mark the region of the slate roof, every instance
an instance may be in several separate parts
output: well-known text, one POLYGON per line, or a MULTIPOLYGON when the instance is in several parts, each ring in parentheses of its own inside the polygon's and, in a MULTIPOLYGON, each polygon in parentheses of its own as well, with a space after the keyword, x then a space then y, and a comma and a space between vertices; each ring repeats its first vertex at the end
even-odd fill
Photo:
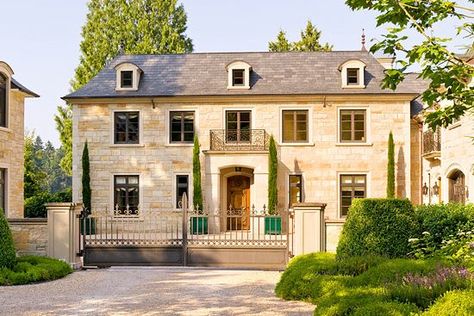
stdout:
POLYGON ((20 83, 16 80, 13 78, 11 78, 11 88, 15 88, 18 89, 23 92, 31 96, 32 97, 38 97, 40 96, 36 93, 27 88, 20 83))
POLYGON ((372 55, 365 51, 334 51, 332 52, 297 52, 281 53, 259 52, 215 53, 197 53, 174 55, 120 55, 113 60, 88 83, 82 88, 64 97, 65 99, 123 97, 195 96, 258 95, 285 95, 340 94, 348 95, 361 94, 418 94, 422 91, 416 83, 417 79, 411 76, 400 85, 396 91, 380 89, 384 69, 372 55), (338 67, 346 61, 354 59, 362 60, 367 66, 365 75, 366 89, 341 89, 341 75, 338 67), (115 83, 116 77, 114 66, 124 62, 132 62, 143 70, 138 91, 115 91, 115 83), (250 80, 251 90, 228 90, 226 65, 237 60, 242 60, 253 66, 250 80))

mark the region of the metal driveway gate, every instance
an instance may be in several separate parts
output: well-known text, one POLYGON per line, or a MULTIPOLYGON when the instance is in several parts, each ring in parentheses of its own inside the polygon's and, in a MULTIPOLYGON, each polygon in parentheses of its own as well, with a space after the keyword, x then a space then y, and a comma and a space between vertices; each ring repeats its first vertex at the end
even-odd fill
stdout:
POLYGON ((291 243, 292 217, 288 211, 282 211, 278 214, 269 214, 265 210, 261 211, 243 209, 220 211, 213 213, 189 210, 186 206, 185 199, 183 199, 183 209, 178 211, 163 211, 146 213, 132 212, 95 213, 81 217, 81 239, 85 266, 142 265, 174 265, 228 267, 274 269, 283 269, 288 261, 291 243))

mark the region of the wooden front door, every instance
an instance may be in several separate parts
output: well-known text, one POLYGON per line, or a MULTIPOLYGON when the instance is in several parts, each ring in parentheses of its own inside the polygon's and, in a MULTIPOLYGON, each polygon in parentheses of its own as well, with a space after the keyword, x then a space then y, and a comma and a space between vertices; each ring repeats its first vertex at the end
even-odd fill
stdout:
POLYGON ((227 183, 227 197, 228 205, 227 230, 246 230, 250 229, 250 178, 246 176, 233 176, 228 178, 227 183))
POLYGON ((466 193, 465 184, 465 176, 462 172, 458 170, 450 177, 449 182, 449 201, 452 202, 458 203, 465 204, 466 193))

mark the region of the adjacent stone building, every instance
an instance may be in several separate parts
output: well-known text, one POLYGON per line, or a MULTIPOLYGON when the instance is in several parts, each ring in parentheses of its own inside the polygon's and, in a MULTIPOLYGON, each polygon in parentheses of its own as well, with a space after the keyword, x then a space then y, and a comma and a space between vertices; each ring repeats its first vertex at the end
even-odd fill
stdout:
POLYGON ((23 86, 12 77, 14 73, 12 69, 7 63, 0 61, 0 207, 8 218, 24 218, 24 200, 23 196, 24 188, 24 106, 25 98, 32 97, 38 97, 38 95, 23 86))
MULTIPOLYGON (((446 128, 439 128, 435 131, 431 130, 426 123, 423 129, 423 151, 422 155, 423 159, 423 203, 430 204, 453 202, 465 204, 474 202, 474 114, 468 111, 464 116, 454 122, 446 128)), ((469 55, 462 56, 471 64, 474 64, 474 57, 472 51, 469 55)), ((450 103, 441 104, 442 107, 450 103)))
POLYGON ((134 215, 138 207, 144 212, 178 209, 183 192, 192 198, 192 143, 194 135, 198 136, 201 146, 204 204, 211 211, 230 208, 244 210, 242 217, 253 207, 260 209, 267 203, 268 175, 268 143, 271 135, 276 139, 279 160, 278 177, 278 208, 286 209, 299 202, 326 202, 327 248, 333 250, 352 199, 364 197, 384 197, 386 193, 387 140, 390 130, 394 135, 396 150, 396 192, 398 197, 409 198, 416 203, 421 203, 421 136, 419 124, 412 118, 416 115, 413 102, 421 92, 416 76, 409 75, 396 91, 380 89, 385 66, 390 65, 387 59, 378 60, 367 51, 335 51, 330 52, 252 53, 201 53, 177 55, 122 55, 117 57, 83 88, 64 98, 73 105, 73 200, 81 202, 81 155, 86 140, 89 145, 93 210, 118 210, 117 214, 134 215))

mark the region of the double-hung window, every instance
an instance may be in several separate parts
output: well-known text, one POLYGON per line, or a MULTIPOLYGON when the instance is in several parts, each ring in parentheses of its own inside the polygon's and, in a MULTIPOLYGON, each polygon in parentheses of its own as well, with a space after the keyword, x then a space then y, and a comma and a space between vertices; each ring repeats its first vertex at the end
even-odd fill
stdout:
POLYGON ((365 198, 367 195, 367 175, 354 175, 348 174, 346 175, 340 175, 340 213, 342 217, 347 216, 350 207, 354 198, 365 198))
POLYGON ((114 178, 114 209, 118 211, 120 215, 138 215, 139 197, 139 175, 115 175, 114 178))
POLYGON ((367 125, 366 118, 366 110, 340 110, 340 142, 344 142, 351 143, 349 142, 358 143, 365 143, 367 140, 367 133, 366 129, 367 125))
POLYGON ((114 144, 139 144, 139 112, 114 112, 114 144))
POLYGON ((308 142, 308 110, 282 110, 282 118, 283 138, 282 136, 283 143, 304 143, 308 142))
POLYGON ((170 143, 192 143, 194 136, 194 112, 190 111, 171 111, 170 114, 170 143))
POLYGON ((133 71, 122 71, 120 72, 120 76, 121 82, 120 80, 121 86, 121 88, 132 88, 133 86, 133 71))

